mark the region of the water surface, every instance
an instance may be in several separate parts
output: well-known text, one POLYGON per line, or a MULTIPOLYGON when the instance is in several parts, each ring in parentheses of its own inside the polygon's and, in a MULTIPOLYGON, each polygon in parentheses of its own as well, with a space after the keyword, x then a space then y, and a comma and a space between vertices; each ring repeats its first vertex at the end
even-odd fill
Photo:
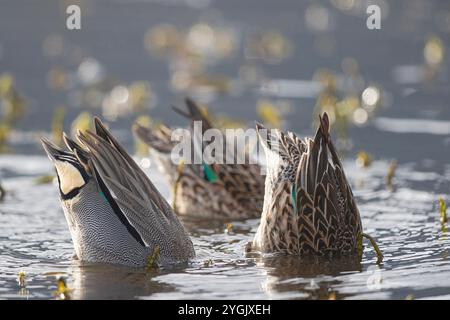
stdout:
MULTIPOLYGON (((3 0, 0 12, 0 73, 9 72, 14 78, 17 89, 27 101, 27 113, 15 123, 8 154, 0 154, 0 179, 8 194, 0 206, 0 299, 55 299, 56 277, 65 276, 73 299, 177 299, 181 298, 302 299, 361 299, 450 298, 449 226, 440 224, 438 200, 441 196, 450 203, 450 71, 450 6, 444 1, 401 0, 397 1, 374 1, 382 5, 382 30, 370 31, 366 27, 365 1, 351 1, 358 7, 354 10, 341 9, 348 1, 194 0, 77 1, 82 7, 82 31, 66 30, 64 2, 3 0), (57 187, 53 184, 35 184, 36 177, 52 173, 51 163, 44 156, 36 138, 50 131, 54 110, 60 105, 66 106, 67 116, 63 127, 69 132, 71 123, 82 110, 103 117, 102 105, 90 106, 79 96, 92 89, 95 94, 105 86, 105 96, 116 85, 126 86, 135 81, 148 81, 152 89, 151 106, 139 112, 170 125, 186 125, 186 121, 167 106, 180 104, 187 94, 209 105, 213 112, 231 116, 251 126, 259 119, 256 106, 264 99, 275 105, 288 105, 283 126, 303 135, 312 135, 313 112, 320 90, 313 76, 324 67, 332 72, 342 87, 337 94, 338 101, 351 96, 361 97, 362 90, 369 86, 379 86, 383 98, 380 107, 366 123, 348 128, 349 150, 345 154, 345 167, 361 213, 364 230, 376 239, 385 257, 382 265, 377 265, 375 253, 367 242, 362 261, 307 262, 291 257, 246 255, 244 248, 256 231, 259 221, 183 221, 193 240, 198 257, 188 265, 152 273, 111 266, 84 266, 72 259, 73 250, 68 229, 59 203, 57 187), (233 84, 229 92, 199 94, 199 90, 176 90, 172 84, 173 73, 189 64, 154 55, 146 49, 145 38, 148 31, 169 24, 186 33, 200 23, 231 32, 236 41, 234 51, 224 58, 206 57, 201 75, 226 78, 233 84), (246 47, 250 34, 275 30, 290 43, 290 54, 275 62, 249 56, 246 47), (436 68, 434 77, 425 78, 424 47, 431 36, 439 37, 446 52, 436 68), (101 85, 83 86, 78 78, 81 64, 92 59, 98 62, 107 80, 101 85), (64 71, 69 80, 65 88, 53 88, 48 78, 55 69, 64 71), (371 167, 364 169, 354 163, 360 150, 368 151, 375 159, 371 167), (388 167, 394 158, 398 163, 393 189, 385 185, 388 167), (254 70, 258 81, 247 85, 242 80, 242 70, 254 70), (346 74, 343 65, 353 58, 359 67, 356 75, 346 74), (27 275, 27 288, 20 288, 17 278, 22 269, 27 275), (50 54, 45 45, 54 40, 63 46, 50 54), (357 89, 347 88, 351 78, 357 76, 357 89), (321 19, 307 20, 307 13, 315 12, 321 19), (232 232, 224 232, 228 223, 233 225, 232 232)), ((132 154, 135 150, 129 127, 139 114, 130 113, 109 122, 115 134, 132 154)), ((147 173, 170 202, 170 189, 153 164, 147 173)), ((333 137, 339 131, 333 126, 333 137)))
MULTIPOLYGON (((358 168, 351 160, 345 163, 359 206, 365 231, 376 238, 385 258, 381 265, 377 265, 374 251, 367 242, 362 261, 306 262, 294 257, 273 256, 261 257, 253 255, 246 256, 244 248, 246 243, 251 240, 259 223, 257 219, 242 221, 228 221, 233 224, 232 232, 225 232, 227 222, 195 221, 183 221, 192 236, 198 257, 188 265, 149 273, 145 271, 112 266, 89 265, 85 266, 72 259, 73 250, 68 229, 58 199, 57 185, 35 185, 36 176, 52 172, 49 161, 44 157, 2 156, 0 160, 4 186, 9 191, 0 208, 0 298, 43 299, 55 298, 57 276, 67 277, 68 286, 73 289, 71 299, 177 299, 182 298, 201 299, 205 298, 276 299, 321 298, 373 299, 386 298, 405 299, 409 294, 417 298, 447 298, 450 290, 449 236, 440 224, 437 203, 438 194, 449 188, 449 166, 441 174, 428 172, 423 168, 413 164, 401 164, 396 172, 394 192, 386 189, 385 179, 388 162, 376 161, 370 169, 358 168), (16 279, 21 269, 27 273, 27 290, 21 290, 16 279)), ((148 174, 169 199, 169 189, 153 165, 148 174)))

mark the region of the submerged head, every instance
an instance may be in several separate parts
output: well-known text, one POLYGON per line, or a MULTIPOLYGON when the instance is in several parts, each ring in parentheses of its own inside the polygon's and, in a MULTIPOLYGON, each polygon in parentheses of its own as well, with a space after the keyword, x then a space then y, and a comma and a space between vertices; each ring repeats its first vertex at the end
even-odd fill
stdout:
POLYGON ((42 145, 52 163, 54 164, 57 176, 61 198, 64 200, 70 199, 76 196, 79 192, 89 181, 90 177, 81 163, 73 154, 60 149, 48 140, 42 138, 42 145))

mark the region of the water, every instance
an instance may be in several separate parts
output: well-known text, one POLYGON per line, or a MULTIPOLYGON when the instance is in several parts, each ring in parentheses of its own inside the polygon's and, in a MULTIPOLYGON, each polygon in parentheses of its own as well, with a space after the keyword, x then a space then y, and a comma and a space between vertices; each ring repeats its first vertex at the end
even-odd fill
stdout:
MULTIPOLYGON (((331 4, 340 1, 316 1, 328 11, 329 25, 307 25, 304 12, 312 3, 294 1, 225 1, 134 1, 126 7, 125 1, 79 1, 86 8, 81 31, 72 32, 65 29, 63 7, 51 1, 15 1, 5 0, 0 11, 0 71, 10 71, 29 103, 27 114, 17 122, 11 142, 13 153, 0 155, 0 177, 7 194, 0 206, 0 299, 54 299, 58 276, 66 276, 71 299, 177 299, 181 298, 300 299, 361 299, 450 298, 449 236, 446 225, 440 224, 438 200, 441 196, 450 203, 449 71, 450 27, 450 7, 443 1, 381 1, 390 8, 380 31, 369 31, 365 26, 364 11, 346 14, 331 4), (216 222, 184 220, 196 248, 197 258, 187 266, 152 272, 109 266, 84 266, 72 259, 73 249, 55 184, 36 184, 36 178, 52 172, 52 168, 36 141, 37 136, 48 133, 54 109, 60 105, 67 105, 66 128, 82 109, 101 115, 102 109, 90 109, 77 100, 84 89, 76 80, 77 67, 86 58, 95 58, 118 84, 139 80, 149 81, 156 96, 152 109, 141 112, 172 125, 184 125, 186 121, 168 108, 169 104, 178 104, 187 93, 209 104, 213 111, 225 113, 250 123, 258 118, 255 106, 262 98, 291 104, 290 112, 285 115, 285 126, 301 134, 311 135, 311 121, 318 88, 312 77, 318 68, 329 68, 342 77, 341 64, 346 57, 354 57, 358 62, 364 87, 375 83, 383 89, 383 105, 364 126, 352 126, 348 132, 352 148, 346 155, 345 167, 359 207, 365 232, 375 238, 384 255, 384 262, 377 266, 375 252, 367 241, 362 261, 304 261, 291 257, 246 255, 244 248, 257 229, 258 220, 216 222), (197 90, 177 91, 170 85, 174 64, 149 54, 144 47, 143 37, 149 28, 168 22, 185 30, 200 21, 234 29, 238 42, 236 51, 225 59, 207 62, 205 74, 224 75, 236 82, 242 66, 253 67, 272 83, 285 84, 280 90, 265 90, 258 85, 241 86, 225 93, 199 94, 197 90), (265 62, 247 56, 244 44, 247 34, 261 29, 278 31, 290 39, 292 53, 280 63, 265 62), (436 77, 428 81, 422 79, 424 46, 430 34, 439 36, 447 50, 436 77), (65 89, 55 90, 48 85, 48 71, 55 66, 65 68, 72 82, 65 89), (43 53, 43 44, 50 34, 64 38, 63 55, 49 56, 43 53), (369 151, 375 159, 370 168, 359 168, 354 161, 359 150, 369 151), (394 158, 398 163, 392 190, 385 185, 388 168, 394 158), (27 288, 20 288, 17 279, 21 270, 26 272, 27 288), (234 225, 231 232, 224 232, 228 223, 234 225)), ((129 114, 111 123, 114 132, 131 152, 133 148, 129 127, 137 114, 129 114)), ((170 190, 152 162, 149 175, 169 201, 170 190)))
MULTIPOLYGON (((72 259, 73 251, 69 233, 58 199, 57 187, 53 184, 35 185, 36 177, 50 172, 52 166, 45 157, 2 156, 0 160, 4 186, 9 192, 0 208, 0 298, 37 299, 55 298, 56 276, 66 276, 72 299, 167 299, 190 298, 294 299, 327 298, 333 294, 336 298, 357 299, 404 298, 411 294, 416 298, 448 298, 450 290, 449 235, 440 225, 437 204, 438 195, 449 188, 450 165, 442 173, 431 173, 412 163, 399 165, 395 179, 395 191, 387 191, 385 179, 388 162, 378 160, 368 169, 359 168, 350 160, 345 165, 358 202, 365 231, 375 237, 385 257, 381 265, 376 265, 376 254, 367 242, 362 262, 348 261, 337 261, 319 264, 290 257, 269 256, 265 257, 247 256, 244 251, 245 244, 252 239, 258 225, 259 220, 229 221, 234 225, 231 232, 225 232, 227 222, 195 221, 183 221, 192 237, 198 256, 187 267, 148 272, 112 266, 84 266, 72 259), (17 282, 18 274, 23 270, 27 275, 27 291, 21 290, 17 282)), ((154 167, 149 170, 151 177, 168 198, 170 190, 154 167)))

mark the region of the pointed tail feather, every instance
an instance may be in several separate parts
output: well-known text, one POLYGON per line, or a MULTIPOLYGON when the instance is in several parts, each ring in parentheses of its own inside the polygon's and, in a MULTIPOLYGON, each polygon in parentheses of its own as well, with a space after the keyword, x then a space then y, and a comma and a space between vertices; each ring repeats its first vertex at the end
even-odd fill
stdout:
POLYGON ((172 152, 173 143, 171 140, 171 130, 163 125, 161 128, 155 129, 151 129, 143 126, 137 123, 135 123, 132 128, 135 135, 143 142, 150 147, 161 153, 165 153, 166 154, 172 152))
POLYGON ((172 107, 176 112, 189 119, 192 121, 202 121, 202 124, 203 132, 213 127, 210 121, 204 113, 200 108, 192 99, 186 97, 185 102, 185 103, 187 107, 187 111, 185 111, 179 108, 174 106, 172 107))

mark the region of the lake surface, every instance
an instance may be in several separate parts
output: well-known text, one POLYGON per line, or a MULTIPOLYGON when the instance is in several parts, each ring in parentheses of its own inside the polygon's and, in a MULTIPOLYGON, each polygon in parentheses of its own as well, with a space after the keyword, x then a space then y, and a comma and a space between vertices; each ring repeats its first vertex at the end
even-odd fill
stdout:
MULTIPOLYGON (((0 205, 0 299, 54 299, 58 276, 66 277, 71 299, 224 299, 228 298, 249 299, 450 299, 450 243, 448 226, 440 223, 439 196, 450 203, 450 6, 443 1, 379 1, 384 17, 381 30, 371 31, 365 27, 366 16, 363 9, 344 10, 345 1, 317 1, 319 7, 311 7, 311 2, 277 1, 130 1, 79 1, 83 11, 82 30, 74 32, 66 30, 64 7, 51 1, 19 1, 5 0, 0 11, 0 73, 8 72, 14 76, 18 89, 28 100, 27 114, 17 121, 10 143, 10 153, 0 155, 0 179, 8 194, 0 205), (364 124, 348 126, 349 142, 344 163, 360 211, 365 232, 375 238, 384 255, 383 264, 377 265, 374 249, 366 241, 362 261, 307 262, 291 257, 245 255, 244 247, 253 237, 259 223, 258 219, 243 221, 183 221, 193 240, 198 257, 187 266, 150 273, 111 266, 84 266, 72 259, 73 249, 68 229, 59 203, 57 186, 53 184, 36 184, 36 178, 53 173, 52 167, 37 142, 37 136, 49 134, 54 110, 62 104, 67 107, 66 130, 70 132, 70 123, 82 110, 105 116, 101 106, 90 107, 80 102, 79 96, 93 88, 80 83, 80 65, 88 59, 96 59, 107 77, 113 77, 116 85, 127 85, 136 80, 150 82, 154 96, 150 108, 139 112, 172 125, 186 125, 184 120, 167 106, 180 103, 187 94, 208 104, 213 112, 230 115, 252 126, 258 115, 256 106, 264 99, 276 105, 287 105, 283 125, 301 135, 312 135, 313 110, 318 96, 314 75, 318 69, 326 68, 336 73, 340 100, 353 92, 359 97, 366 86, 377 85, 383 93, 383 100, 379 109, 364 124), (202 75, 220 77, 208 82, 232 81, 231 89, 224 92, 208 91, 204 87, 179 90, 173 83, 174 70, 185 68, 184 61, 169 61, 153 55, 145 48, 145 33, 152 28, 168 24, 187 30, 200 22, 230 31, 236 41, 233 53, 224 58, 207 58, 202 75), (253 57, 246 51, 247 35, 261 30, 275 30, 289 39, 291 53, 285 57, 253 57), (446 52, 435 69, 425 66, 424 49, 431 36, 437 36, 446 52), (348 89, 343 63, 350 56, 359 64, 357 89, 348 89), (70 80, 67 86, 57 90, 49 84, 49 72, 56 67, 64 69, 70 80), (375 161, 367 168, 359 167, 355 161, 360 150, 368 151, 375 161), (246 83, 242 78, 242 69, 263 74, 264 81, 246 83), (43 47, 54 39, 63 39, 63 49, 49 54, 43 47), (398 163, 391 187, 387 186, 386 178, 392 159, 398 163), (26 271, 26 288, 18 286, 19 271, 26 271), (267 89, 265 80, 278 81, 279 91, 267 89), (308 9, 318 18, 318 23, 304 16, 308 9), (229 222, 233 226, 231 232, 224 232, 229 222)), ((114 134, 134 153, 130 126, 138 114, 130 113, 110 121, 114 134)), ((153 163, 147 173, 170 202, 170 190, 153 163)), ((361 6, 365 1, 353 1, 361 6)))
MULTIPOLYGON (((437 196, 448 191, 450 186, 450 165, 441 172, 430 172, 426 165, 400 164, 395 179, 395 191, 387 191, 385 183, 388 162, 376 161, 370 169, 359 168, 352 162, 346 162, 347 174, 352 182, 366 232, 375 237, 386 258, 381 265, 376 265, 376 255, 368 242, 361 263, 342 261, 317 264, 286 257, 265 257, 245 256, 244 245, 253 238, 259 220, 228 221, 233 224, 232 232, 224 232, 228 222, 184 221, 192 237, 198 256, 189 266, 170 270, 160 270, 153 273, 110 266, 83 266, 72 259, 73 249, 68 230, 58 199, 57 187, 53 184, 35 185, 35 178, 52 170, 48 160, 43 157, 3 156, 0 161, 3 174, 10 177, 2 179, 8 193, 0 208, 0 298, 39 299, 54 298, 58 276, 65 276, 73 299, 177 299, 181 298, 200 299, 204 298, 277 299, 317 298, 326 299, 333 294, 336 298, 357 299, 405 299, 409 294, 417 298, 450 298, 449 234, 440 226, 437 196), (27 291, 21 291, 17 280, 20 270, 27 273, 27 291)), ((150 168, 150 176, 168 197, 169 189, 155 168, 150 168)))

